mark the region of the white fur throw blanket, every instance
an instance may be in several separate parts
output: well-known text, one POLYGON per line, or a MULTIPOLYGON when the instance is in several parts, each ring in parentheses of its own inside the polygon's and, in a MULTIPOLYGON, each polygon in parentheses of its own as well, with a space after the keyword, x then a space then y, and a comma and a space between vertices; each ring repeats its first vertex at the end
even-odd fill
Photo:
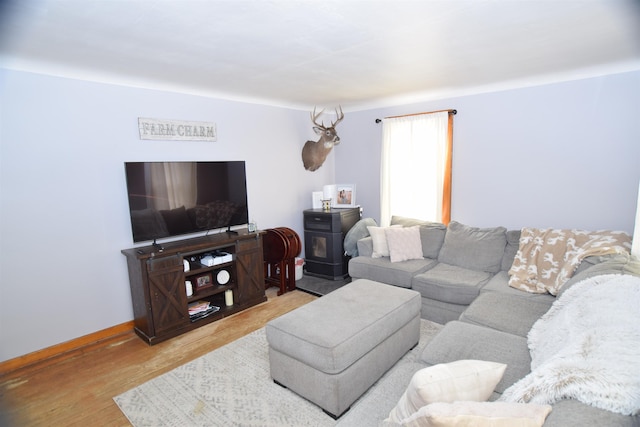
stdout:
POLYGON ((509 286, 532 293, 549 293, 556 296, 560 289, 572 275, 583 259, 589 256, 598 256, 619 253, 629 254, 631 246, 631 239, 629 235, 623 232, 605 231, 591 231, 560 229, 548 229, 522 228, 519 243, 519 248, 509 272, 509 286))
POLYGON ((548 312, 535 323, 528 335, 528 343, 532 360, 531 366, 532 372, 506 390, 500 399, 504 401, 543 404, 552 404, 562 399, 574 399, 595 407, 627 415, 640 414, 640 277, 613 274, 597 276, 577 283, 563 293, 554 303, 548 312))

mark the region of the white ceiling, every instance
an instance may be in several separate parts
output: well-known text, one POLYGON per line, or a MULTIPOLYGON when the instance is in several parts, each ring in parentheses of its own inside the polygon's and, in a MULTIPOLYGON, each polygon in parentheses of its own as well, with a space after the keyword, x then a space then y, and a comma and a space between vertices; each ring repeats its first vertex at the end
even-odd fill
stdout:
POLYGON ((397 0, 209 0, 2 0, 0 27, 0 67, 149 88, 155 88, 308 110, 316 105, 330 108, 338 104, 350 110, 513 87, 640 69, 640 0, 423 0, 419 1, 397 0))

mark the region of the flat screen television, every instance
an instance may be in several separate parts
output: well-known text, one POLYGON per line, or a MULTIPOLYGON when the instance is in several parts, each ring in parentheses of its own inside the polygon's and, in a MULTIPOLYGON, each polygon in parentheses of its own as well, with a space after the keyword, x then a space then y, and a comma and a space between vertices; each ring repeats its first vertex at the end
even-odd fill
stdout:
POLYGON ((132 233, 134 242, 148 241, 198 232, 230 227, 248 223, 248 214, 245 161, 194 161, 192 162, 125 162, 125 168, 132 233))

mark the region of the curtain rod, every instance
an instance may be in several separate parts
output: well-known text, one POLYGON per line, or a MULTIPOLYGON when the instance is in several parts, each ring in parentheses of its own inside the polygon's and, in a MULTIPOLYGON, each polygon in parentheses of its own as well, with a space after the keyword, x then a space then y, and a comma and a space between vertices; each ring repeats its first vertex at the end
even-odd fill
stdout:
MULTIPOLYGON (((385 117, 385 119, 413 116, 427 114, 431 114, 441 112, 448 112, 449 114, 456 115, 458 110, 454 109, 450 109, 448 110, 442 110, 427 112, 409 114, 405 115, 395 116, 385 117)), ((384 119, 375 119, 375 123, 379 123, 384 119)))

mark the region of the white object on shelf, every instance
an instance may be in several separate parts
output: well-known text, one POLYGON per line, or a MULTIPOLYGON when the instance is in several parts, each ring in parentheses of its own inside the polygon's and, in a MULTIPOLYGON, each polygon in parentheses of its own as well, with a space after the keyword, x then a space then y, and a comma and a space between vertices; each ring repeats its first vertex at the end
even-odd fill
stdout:
POLYGON ((228 283, 230 279, 230 275, 229 272, 223 269, 218 272, 216 276, 216 279, 219 284, 224 285, 228 283))
POLYGON ((210 255, 204 256, 206 257, 201 258, 200 263, 205 266, 209 267, 229 262, 232 262, 233 258, 232 254, 224 252, 221 252, 215 255, 217 256, 210 255))
POLYGON ((233 291, 230 289, 229 289, 225 291, 225 302, 226 306, 232 306, 233 304, 233 291))
POLYGON ((205 266, 209 267, 214 265, 215 263, 215 259, 212 255, 208 255, 206 256, 201 258, 200 263, 205 266))
POLYGON ((304 259, 296 257, 295 260, 295 280, 297 281, 303 278, 303 271, 304 259))
POLYGON ((313 192, 312 193, 312 208, 314 209, 318 209, 322 208, 323 191, 315 191, 313 192))
POLYGON ((213 265, 216 265, 228 262, 232 262, 233 258, 232 254, 224 252, 222 252, 217 256, 213 257, 213 265))
POLYGON ((323 199, 328 200, 326 199, 331 199, 335 200, 337 192, 336 191, 336 185, 334 184, 332 185, 327 185, 323 186, 323 199))

